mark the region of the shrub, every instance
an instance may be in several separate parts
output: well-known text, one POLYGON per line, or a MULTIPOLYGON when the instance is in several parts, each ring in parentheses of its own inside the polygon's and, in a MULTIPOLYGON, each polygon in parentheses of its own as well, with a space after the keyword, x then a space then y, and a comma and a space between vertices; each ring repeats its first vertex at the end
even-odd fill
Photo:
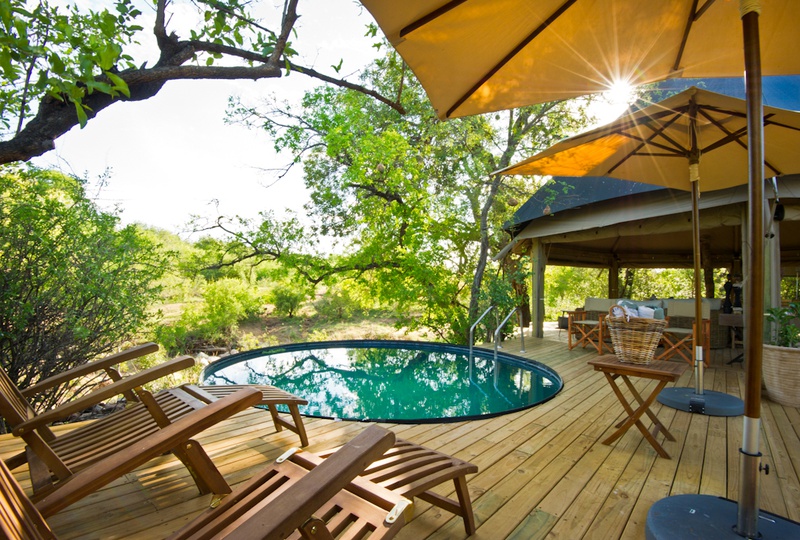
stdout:
MULTIPOLYGON (((83 184, 79 179, 55 172, 32 168, 6 167, 0 170, 0 289, 0 362, 11 378, 21 388, 110 352, 118 345, 132 338, 151 322, 153 315, 147 308, 158 298, 160 288, 156 284, 168 266, 169 256, 136 226, 119 227, 119 217, 101 211, 86 197, 83 184)), ((39 404, 46 408, 74 393, 77 389, 57 388, 39 404)))
POLYGON ((281 284, 272 290, 269 297, 275 308, 278 313, 292 317, 305 300, 307 296, 306 292, 299 287, 292 285, 281 284))
POLYGON ((349 289, 337 287, 338 288, 332 288, 325 292, 314 304, 319 315, 327 319, 334 320, 344 320, 352 318, 353 315, 362 311, 362 306, 360 302, 349 289))
POLYGON ((196 306, 187 306, 177 321, 172 324, 159 326, 156 331, 156 340, 172 355, 194 351, 203 346, 233 347, 237 339, 235 335, 240 323, 253 319, 262 311, 263 299, 256 289, 245 281, 239 279, 225 278, 218 281, 207 284, 203 293, 203 302, 196 306))

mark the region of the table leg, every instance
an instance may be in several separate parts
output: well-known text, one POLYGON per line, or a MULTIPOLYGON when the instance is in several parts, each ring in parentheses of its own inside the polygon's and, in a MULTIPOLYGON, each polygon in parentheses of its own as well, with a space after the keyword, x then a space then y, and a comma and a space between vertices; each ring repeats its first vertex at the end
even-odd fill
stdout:
MULTIPOLYGON (((676 441, 676 439, 660 421, 655 414, 648 407, 645 412, 654 424, 653 436, 656 436, 660 432, 664 433, 666 439, 672 441, 676 441)), ((644 403, 643 399, 633 384, 628 377, 623 376, 623 379, 630 391, 640 406, 644 403)), ((657 387, 655 395, 657 397, 664 385, 659 388, 657 387)))
MULTIPOLYGON (((635 411, 630 405, 618 386, 615 379, 620 376, 629 384, 626 376, 622 375, 613 375, 603 372, 618 399, 629 416, 616 431, 602 442, 604 444, 610 444, 624 435, 631 426, 636 425, 638 429, 660 456, 665 458, 670 459, 669 455, 640 420, 641 415, 648 411, 650 406, 655 400, 658 394, 666 385, 668 381, 660 381, 654 390, 647 399, 642 401, 639 407, 635 411)), ((657 425, 662 425, 659 421, 657 425)))

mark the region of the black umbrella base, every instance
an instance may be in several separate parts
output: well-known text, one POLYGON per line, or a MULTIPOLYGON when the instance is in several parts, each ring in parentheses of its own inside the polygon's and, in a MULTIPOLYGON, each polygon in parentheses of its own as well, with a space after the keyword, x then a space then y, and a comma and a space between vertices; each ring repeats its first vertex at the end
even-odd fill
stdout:
MULTIPOLYGON (((738 514, 738 506, 735 501, 713 496, 692 494, 671 496, 658 501, 650 508, 646 521, 646 540, 679 540, 683 539, 714 540, 740 540, 744 538, 735 531, 738 514)), ((800 538, 800 523, 795 522, 768 512, 760 511, 758 522, 758 538, 766 540, 784 540, 800 538)))
POLYGON ((724 393, 712 391, 706 391, 701 395, 695 393, 695 388, 681 387, 670 387, 661 391, 657 398, 658 402, 675 409, 711 416, 723 416, 727 417, 744 415, 744 404, 741 399, 724 393))

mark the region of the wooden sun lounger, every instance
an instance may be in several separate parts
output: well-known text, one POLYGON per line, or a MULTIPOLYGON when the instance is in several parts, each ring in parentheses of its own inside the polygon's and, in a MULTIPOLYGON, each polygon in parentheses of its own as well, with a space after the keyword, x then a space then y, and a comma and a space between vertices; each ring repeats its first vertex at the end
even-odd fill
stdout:
MULTIPOLYGON (((472 535, 476 531, 473 512, 465 475, 478 472, 478 467, 467 462, 404 440, 398 439, 393 447, 366 469, 361 478, 376 484, 413 501, 415 496, 431 504, 462 517, 467 534, 472 535), (454 500, 432 491, 432 488, 452 479, 458 500, 454 500)), ((337 449, 333 449, 315 454, 317 460, 329 458, 337 449)))
MULTIPOLYGON (((116 366, 122 363, 157 352, 159 348, 157 344, 151 342, 131 347, 124 350, 87 363, 57 374, 39 382, 21 391, 22 396, 29 399, 50 389, 103 370, 113 382, 119 381, 123 378, 116 366)), ((131 389, 119 392, 130 402, 138 401, 138 397, 131 389)), ((111 394, 110 397, 120 394, 111 394)))
POLYGON ((308 446, 309 443, 302 417, 297 406, 308 404, 308 401, 276 387, 268 385, 199 385, 200 389, 218 398, 228 395, 242 388, 253 388, 261 392, 262 399, 259 405, 266 406, 270 413, 276 430, 281 431, 283 426, 299 435, 302 447, 308 446), (291 417, 291 421, 279 415, 278 406, 284 406, 288 408, 291 417))
POLYGON ((219 507, 208 510, 175 534, 168 540, 198 540, 211 538, 272 539, 295 538, 361 538, 368 531, 370 540, 393 538, 413 512, 413 504, 399 495, 357 477, 374 460, 380 457, 394 442, 394 434, 377 426, 371 426, 326 460, 319 463, 311 453, 290 451, 279 458, 274 465, 258 474, 222 501, 219 507))
MULTIPOLYGON (((302 417, 299 411, 299 406, 309 404, 306 400, 273 386, 267 385, 198 385, 197 387, 216 398, 227 396, 242 388, 249 387, 261 391, 262 401, 258 404, 267 408, 273 421, 276 431, 281 431, 284 427, 298 434, 303 448, 309 444, 302 417), (291 420, 282 417, 277 406, 283 406, 288 409, 291 420)), ((63 372, 22 391, 23 396, 28 399, 44 391, 70 381, 103 370, 113 382, 120 381, 123 377, 115 367, 126 361, 157 352, 159 348, 157 344, 151 342, 139 345, 63 372)), ((131 389, 120 392, 131 403, 140 399, 131 389)), ((92 405, 115 395, 109 394, 92 405)), ((202 400, 208 401, 209 397, 207 394, 202 400)))
MULTIPOLYGON (((289 456, 262 472, 222 501, 219 507, 207 511, 171 538, 199 540, 213 534, 220 538, 269 539, 296 538, 298 528, 306 538, 361 538, 360 531, 370 531, 370 540, 387 539, 393 537, 405 523, 412 510, 411 502, 371 483, 356 478, 372 460, 377 458, 393 444, 394 434, 373 425, 318 467, 302 458, 308 454, 300 452, 289 456)), ((51 495, 33 505, 4 464, 0 463, 0 531, 9 540, 57 539, 43 517, 44 510, 52 513, 65 506, 51 495)), ((98 462, 75 475, 65 487, 71 494, 96 490, 104 479, 118 477, 121 471, 144 462, 137 447, 98 462)), ((205 411, 198 411, 163 429, 147 441, 148 448, 166 450, 180 440, 183 429, 205 411)), ((236 400, 233 395, 211 404, 206 410, 216 409, 236 400)), ((242 390, 246 394, 253 390, 242 390)))
MULTIPOLYGON (((198 399, 199 392, 187 386, 160 392, 154 396, 141 388, 142 384, 164 375, 193 365, 194 361, 191 357, 181 357, 119 380, 90 394, 38 415, 4 371, 0 369, 0 412, 15 434, 27 442, 25 451, 6 460, 6 464, 11 470, 28 462, 35 500, 60 489, 63 484, 77 472, 98 461, 136 445, 176 420, 205 407, 216 398, 198 399), (58 436, 49 428, 49 424, 106 399, 134 389, 141 402, 127 408, 58 436)), ((201 493, 230 493, 230 488, 200 445, 189 438, 203 429, 189 429, 184 439, 168 449, 184 462, 191 473, 201 493)), ((261 397, 259 392, 251 390, 239 395, 247 398, 237 410, 230 410, 228 416, 214 416, 214 423, 259 402, 261 397)), ((148 454, 148 460, 160 454, 148 454)))
MULTIPOLYGON (((273 421, 276 431, 281 431, 284 427, 298 434, 303 447, 308 446, 309 443, 302 417, 299 411, 299 406, 309 404, 306 400, 273 386, 267 385, 200 385, 196 386, 207 393, 202 399, 207 402, 211 396, 219 398, 229 395, 242 388, 249 387, 261 391, 262 401, 258 404, 267 408, 273 421), (288 409, 291 420, 281 416, 277 406, 283 406, 288 409)), ((71 381, 103 370, 112 381, 118 382, 124 379, 117 368, 120 363, 157 352, 159 348, 157 344, 151 342, 136 346, 63 372, 38 383, 22 391, 22 395, 28 399, 45 391, 71 381)), ((116 390, 108 387, 103 396, 92 392, 95 401, 89 404, 80 404, 84 409, 116 395, 124 395, 129 403, 138 402, 139 398, 131 388, 113 394, 116 390)))

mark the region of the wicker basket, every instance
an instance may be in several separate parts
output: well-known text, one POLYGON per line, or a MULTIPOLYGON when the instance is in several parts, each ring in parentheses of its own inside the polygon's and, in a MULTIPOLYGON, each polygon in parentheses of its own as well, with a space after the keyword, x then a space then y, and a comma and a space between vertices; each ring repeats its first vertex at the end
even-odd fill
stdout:
POLYGON ((609 316, 605 318, 616 356, 623 362, 638 364, 648 364, 652 362, 666 324, 665 320, 632 317, 628 321, 625 316, 618 317, 614 316, 613 309, 619 306, 612 306, 609 310, 609 316))

